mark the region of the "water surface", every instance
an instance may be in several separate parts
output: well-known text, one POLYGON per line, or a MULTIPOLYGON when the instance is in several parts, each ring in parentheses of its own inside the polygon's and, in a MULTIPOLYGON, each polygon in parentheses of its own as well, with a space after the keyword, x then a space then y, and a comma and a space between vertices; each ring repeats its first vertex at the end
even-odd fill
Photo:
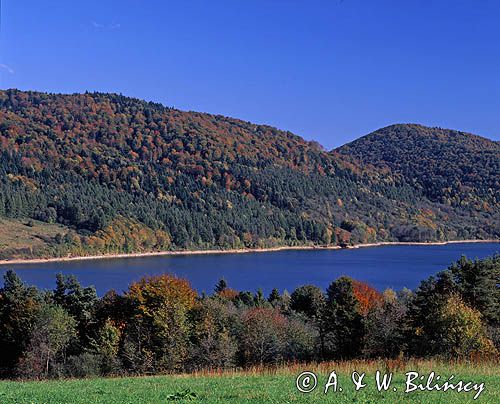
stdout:
POLYGON ((110 289, 114 289, 120 292, 126 289, 129 283, 146 275, 168 273, 189 279, 193 287, 200 291, 211 292, 216 282, 223 277, 234 289, 255 291, 261 287, 266 294, 274 287, 291 291, 299 285, 313 284, 325 289, 330 282, 342 275, 348 275, 356 279, 365 281, 380 290, 390 287, 398 290, 404 287, 415 288, 423 279, 448 267, 450 263, 465 255, 469 258, 482 258, 500 251, 500 243, 463 243, 434 246, 388 246, 369 248, 334 250, 293 250, 238 254, 183 255, 76 261, 35 264, 23 264, 0 267, 1 276, 9 268, 14 269, 25 282, 46 289, 53 289, 57 272, 76 275, 83 285, 94 285, 100 295, 110 289))

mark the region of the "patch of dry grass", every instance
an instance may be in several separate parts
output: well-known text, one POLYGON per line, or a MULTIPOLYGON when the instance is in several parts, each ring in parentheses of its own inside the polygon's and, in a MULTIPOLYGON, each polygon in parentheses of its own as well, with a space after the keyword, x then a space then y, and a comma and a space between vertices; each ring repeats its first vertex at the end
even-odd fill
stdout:
POLYGON ((68 232, 68 228, 58 224, 51 224, 27 219, 23 220, 15 219, 0 219, 0 259, 30 258, 37 257, 53 243, 55 237, 58 233, 64 235, 68 232))

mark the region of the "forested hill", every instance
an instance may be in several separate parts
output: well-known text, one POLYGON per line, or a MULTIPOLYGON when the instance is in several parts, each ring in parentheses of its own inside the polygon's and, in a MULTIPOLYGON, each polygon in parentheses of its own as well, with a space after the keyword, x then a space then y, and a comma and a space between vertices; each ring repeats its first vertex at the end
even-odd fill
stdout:
POLYGON ((479 209, 487 210, 500 203, 500 143, 478 136, 453 130, 426 127, 414 124, 399 124, 386 127, 354 141, 337 149, 338 153, 351 156, 366 164, 371 164, 380 169, 388 168, 394 173, 402 175, 407 182, 422 190, 426 196, 435 201, 454 206, 475 205, 479 209))
MULTIPOLYGON (((469 169, 464 168, 467 161, 459 157, 465 179, 451 199, 435 197, 422 180, 390 166, 375 169, 354 157, 325 151, 317 144, 276 128, 208 114, 182 111, 119 95, 95 93, 63 95, 7 90, 0 93, 0 258, 181 249, 265 247, 284 245, 325 244, 346 244, 380 241, 423 241, 499 237, 499 208, 494 195, 498 190, 498 179, 483 176, 498 167, 498 145, 475 137, 470 141, 482 150, 481 164, 469 157, 469 169), (13 242, 12 232, 20 235, 13 242)), ((443 153, 432 156, 456 165, 446 146, 443 153)), ((412 137, 399 142, 402 149, 411 148, 412 137)), ((415 172, 420 173, 425 163, 416 159, 415 172)), ((440 171, 436 178, 443 181, 448 174, 440 171)), ((348 151, 355 156, 355 145, 351 144, 348 151)))

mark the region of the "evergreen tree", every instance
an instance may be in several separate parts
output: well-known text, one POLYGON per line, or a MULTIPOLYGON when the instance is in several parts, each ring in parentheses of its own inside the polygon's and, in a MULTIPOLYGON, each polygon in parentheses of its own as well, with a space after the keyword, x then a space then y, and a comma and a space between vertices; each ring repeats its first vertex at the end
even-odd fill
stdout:
POLYGON ((361 355, 362 341, 364 334, 364 330, 362 317, 359 313, 358 302, 354 295, 352 282, 350 278, 346 277, 342 277, 331 283, 327 290, 327 298, 323 318, 324 346, 324 353, 327 359, 348 359, 361 355))
POLYGON ((26 286, 16 274, 13 270, 8 270, 4 276, 4 286, 0 290, 0 350, 2 353, 0 356, 0 371, 11 377, 13 370, 28 345, 30 336, 34 328, 37 317, 42 307, 43 297, 36 288, 26 286))
POLYGON ((218 294, 224 291, 228 287, 227 283, 224 278, 221 278, 218 282, 214 289, 214 291, 217 295, 218 294))
POLYGON ((268 302, 274 307, 281 301, 281 297, 279 292, 277 288, 273 288, 268 298, 268 302))
POLYGON ((470 306, 480 311, 488 323, 492 325, 500 325, 500 289, 498 286, 500 282, 500 255, 496 255, 490 258, 472 261, 463 256, 449 268, 457 285, 457 289, 462 299, 470 306))

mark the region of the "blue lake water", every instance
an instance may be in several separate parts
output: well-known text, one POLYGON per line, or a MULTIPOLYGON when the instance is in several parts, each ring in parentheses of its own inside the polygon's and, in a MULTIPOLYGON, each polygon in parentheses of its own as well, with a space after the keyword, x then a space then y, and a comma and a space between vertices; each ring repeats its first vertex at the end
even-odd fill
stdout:
POLYGON ((404 287, 415 288, 423 279, 444 269, 463 255, 469 258, 482 258, 500 252, 500 243, 466 243, 435 246, 389 246, 369 248, 334 250, 292 250, 272 252, 233 254, 186 255, 76 261, 52 263, 0 266, 0 276, 9 268, 13 268, 26 283, 46 289, 52 289, 55 284, 55 276, 58 272, 76 275, 83 285, 94 285, 100 295, 110 289, 114 289, 120 292, 126 289, 129 283, 146 275, 169 273, 188 279, 199 292, 211 292, 218 279, 223 278, 235 289, 256 291, 260 287, 267 293, 274 287, 291 291, 300 285, 311 284, 326 288, 330 282, 342 275, 347 275, 359 280, 365 281, 380 290, 390 287, 398 290, 404 287))

